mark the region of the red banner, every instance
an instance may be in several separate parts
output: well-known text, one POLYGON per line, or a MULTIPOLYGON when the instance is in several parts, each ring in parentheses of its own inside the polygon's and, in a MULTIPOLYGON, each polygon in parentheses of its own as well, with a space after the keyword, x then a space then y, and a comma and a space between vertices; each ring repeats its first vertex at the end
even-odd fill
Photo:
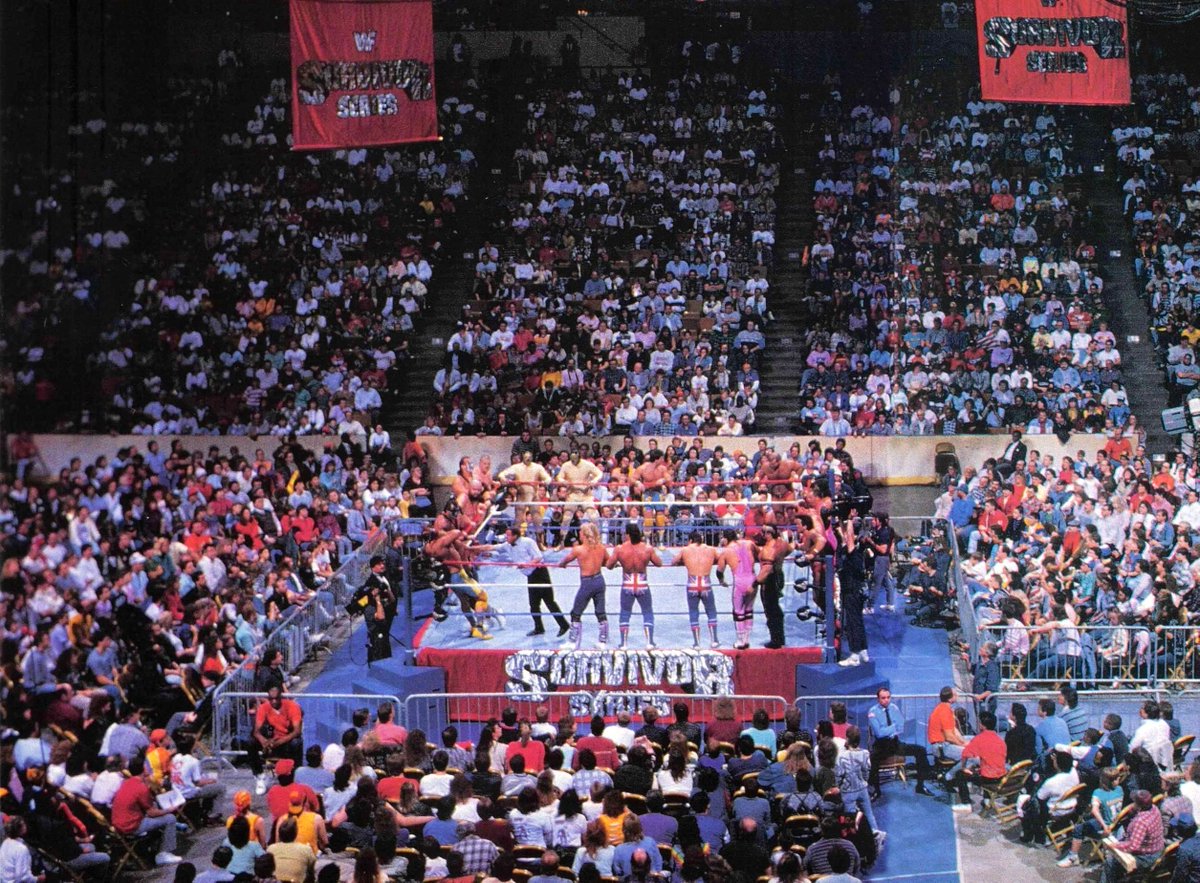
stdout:
POLYGON ((983 100, 1091 105, 1129 104, 1131 99, 1127 18, 1125 6, 1104 0, 976 0, 981 87, 983 100))
POLYGON ((437 110, 434 96, 432 0, 290 0, 293 128, 293 150, 356 147, 437 140, 437 110))

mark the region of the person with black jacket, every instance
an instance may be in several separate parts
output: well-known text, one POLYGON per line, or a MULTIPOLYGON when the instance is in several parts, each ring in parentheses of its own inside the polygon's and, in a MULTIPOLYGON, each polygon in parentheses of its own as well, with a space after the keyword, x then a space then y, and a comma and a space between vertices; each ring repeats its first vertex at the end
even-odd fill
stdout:
POLYGON ((368 639, 368 664, 391 657, 392 653, 390 631, 397 613, 397 598, 384 574, 386 559, 377 554, 370 559, 370 575, 355 595, 351 603, 359 605, 367 621, 368 639))
POLYGON ((1005 735, 1007 764, 1011 766, 1024 760, 1034 760, 1037 754, 1036 747, 1036 732, 1032 726, 1027 723, 1027 709, 1022 703, 1014 702, 1011 707, 1009 718, 1009 728, 1005 735))

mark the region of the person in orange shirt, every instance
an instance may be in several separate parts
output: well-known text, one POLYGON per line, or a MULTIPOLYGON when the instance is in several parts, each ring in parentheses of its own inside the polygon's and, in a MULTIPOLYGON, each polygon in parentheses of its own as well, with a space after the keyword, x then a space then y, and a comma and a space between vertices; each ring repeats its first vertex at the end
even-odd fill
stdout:
POLYGON ((261 845, 265 849, 269 843, 266 826, 261 816, 251 811, 252 797, 249 791, 242 790, 235 793, 233 799, 234 812, 225 820, 227 829, 236 817, 245 817, 249 825, 251 834, 261 845))
POLYGON ((953 706, 956 696, 954 688, 947 685, 940 690, 939 703, 929 717, 927 728, 927 742, 932 752, 939 757, 960 761, 966 743, 958 727, 953 706))
POLYGON ((168 735, 165 729, 155 729, 149 734, 150 748, 146 751, 145 762, 155 786, 161 787, 165 781, 169 782, 170 761, 174 753, 167 747, 168 735))
POLYGON ((1110 433, 1110 437, 1102 449, 1111 460, 1116 461, 1120 461, 1122 457, 1131 457, 1133 453, 1132 445, 1128 437, 1123 436, 1120 429, 1113 429, 1110 433))

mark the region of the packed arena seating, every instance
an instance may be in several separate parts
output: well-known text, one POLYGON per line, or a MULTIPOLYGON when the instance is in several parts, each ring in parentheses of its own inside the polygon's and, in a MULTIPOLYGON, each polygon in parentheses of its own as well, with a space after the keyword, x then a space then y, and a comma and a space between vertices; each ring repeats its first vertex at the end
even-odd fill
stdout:
MULTIPOLYGON (((458 204, 464 200, 474 157, 471 146, 487 117, 469 89, 440 103, 445 142, 419 151, 339 151, 327 157, 289 153, 286 81, 279 79, 236 129, 223 135, 218 174, 195 207, 205 221, 200 231, 190 216, 139 248, 162 248, 162 236, 174 241, 180 255, 167 266, 141 257, 131 305, 114 316, 88 360, 86 379, 99 402, 111 403, 96 426, 142 434, 348 435, 365 448, 389 384, 403 375, 408 357, 407 338, 425 305, 434 271, 456 233, 458 204)), ((17 376, 42 405, 54 404, 53 390, 39 389, 39 373, 29 367, 17 376)), ((36 317, 25 322, 33 339, 25 358, 47 359, 36 317)), ((62 281, 59 285, 85 300, 87 294, 62 281)))
POLYGON ((435 379, 435 422, 448 433, 536 431, 567 436, 590 434, 737 435, 753 424, 764 326, 770 320, 767 273, 771 264, 779 171, 773 105, 763 85, 741 80, 712 64, 667 81, 639 74, 607 75, 540 88, 528 99, 524 141, 514 154, 517 182, 511 186, 495 242, 483 242, 477 250, 474 301, 458 331, 448 341, 444 366, 435 379), (511 424, 514 414, 526 415, 520 425, 511 424))
POLYGON ((1124 199, 1124 212, 1130 224, 1134 250, 1134 267, 1141 293, 1151 311, 1152 325, 1150 332, 1164 365, 1173 398, 1177 404, 1200 384, 1195 343, 1197 339, 1196 298, 1200 291, 1200 234, 1189 216, 1198 206, 1198 191, 1193 160, 1198 136, 1196 121, 1196 88, 1189 86, 1183 74, 1142 74, 1135 80, 1137 111, 1119 120, 1112 133, 1124 199))
POLYGON ((1125 422, 1129 414, 1115 338, 1104 320, 1101 279, 1090 262, 1095 253, 1086 236, 1087 212, 1079 204, 1069 130, 1061 132, 1050 110, 1023 111, 977 100, 948 112, 940 91, 927 85, 906 95, 897 85, 888 108, 842 99, 835 88, 824 108, 823 169, 814 186, 815 237, 808 253, 813 283, 808 306, 815 325, 806 342, 801 418, 806 429, 828 435, 977 433, 1017 424, 1032 434, 1098 432, 1125 422))
MULTIPOLYGON (((20 152, 15 141, 8 165, 11 187, 7 197, 5 249, 0 258, 9 305, 5 325, 6 366, 3 387, 15 423, 29 429, 81 423, 78 412, 70 410, 83 365, 74 351, 81 334, 109 309, 124 284, 132 284, 129 270, 162 245, 154 240, 153 191, 165 187, 177 174, 182 145, 194 136, 197 120, 218 96, 218 84, 209 78, 171 79, 166 85, 167 109, 141 118, 121 119, 105 117, 95 96, 81 102, 81 123, 70 125, 63 134, 75 149, 61 167, 44 167, 48 159, 20 152)), ((24 116, 9 109, 6 114, 14 126, 24 126, 24 116)))

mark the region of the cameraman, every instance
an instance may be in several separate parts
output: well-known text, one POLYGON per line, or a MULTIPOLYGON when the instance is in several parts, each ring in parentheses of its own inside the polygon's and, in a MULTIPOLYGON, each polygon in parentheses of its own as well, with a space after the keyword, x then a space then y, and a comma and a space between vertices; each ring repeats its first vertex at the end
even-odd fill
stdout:
POLYGON ((386 558, 377 554, 370 559, 370 574, 351 602, 357 612, 362 612, 367 621, 368 641, 368 664, 392 656, 390 630, 397 613, 397 598, 385 576, 386 558))
POLYGON ((838 663, 843 667, 855 666, 868 661, 867 638, 863 616, 866 594, 868 569, 866 563, 867 545, 856 542, 855 519, 846 518, 841 521, 839 532, 840 541, 837 556, 837 568, 839 579, 844 641, 850 652, 849 656, 838 663))

